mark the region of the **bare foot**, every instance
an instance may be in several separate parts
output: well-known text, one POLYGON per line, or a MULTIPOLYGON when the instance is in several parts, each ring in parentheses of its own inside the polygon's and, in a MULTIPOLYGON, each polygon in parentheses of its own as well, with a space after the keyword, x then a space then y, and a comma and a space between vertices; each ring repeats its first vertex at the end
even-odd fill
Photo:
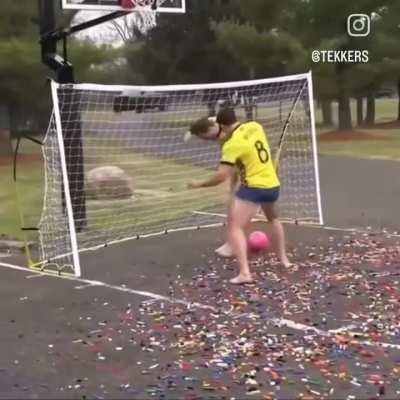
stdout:
POLYGON ((254 281, 252 275, 242 275, 240 274, 234 278, 230 279, 229 283, 230 282, 232 284, 244 284, 253 283, 254 281))
POLYGON ((219 256, 223 258, 230 258, 234 256, 233 251, 229 243, 225 243, 214 251, 219 256))
POLYGON ((280 259, 280 262, 283 267, 288 268, 292 267, 293 265, 288 259, 287 257, 280 259))

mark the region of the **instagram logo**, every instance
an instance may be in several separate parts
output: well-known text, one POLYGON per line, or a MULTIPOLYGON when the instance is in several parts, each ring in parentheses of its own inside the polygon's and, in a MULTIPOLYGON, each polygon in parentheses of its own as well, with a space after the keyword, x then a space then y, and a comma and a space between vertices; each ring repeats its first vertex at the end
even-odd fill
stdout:
POLYGON ((368 14, 353 14, 348 17, 347 24, 347 28, 349 36, 358 37, 365 37, 370 34, 371 24, 371 20, 368 14))

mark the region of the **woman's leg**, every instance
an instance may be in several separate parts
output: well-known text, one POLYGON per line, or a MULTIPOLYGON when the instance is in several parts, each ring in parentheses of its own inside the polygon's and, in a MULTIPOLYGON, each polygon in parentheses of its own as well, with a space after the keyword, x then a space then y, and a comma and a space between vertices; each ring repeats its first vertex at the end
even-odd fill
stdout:
POLYGON ((286 252, 285 235, 283 226, 278 217, 278 214, 276 210, 276 203, 264 203, 262 208, 266 217, 271 225, 271 230, 272 244, 278 258, 284 267, 288 267, 291 265, 287 256, 286 252))
MULTIPOLYGON (((228 229, 226 233, 226 238, 224 244, 219 247, 215 250, 215 253, 219 256, 225 258, 229 258, 234 257, 234 254, 232 246, 229 242, 228 233, 228 229)), ((228 205, 228 215, 230 214, 232 205, 235 198, 236 197, 232 194, 230 201, 228 205)), ((245 232, 247 236, 249 235, 251 227, 251 220, 250 220, 245 227, 245 232)), ((258 208, 257 211, 255 215, 258 213, 258 208)))
POLYGON ((230 280, 230 282, 236 284, 245 283, 249 283, 253 281, 249 266, 247 250, 247 236, 245 230, 257 212, 259 208, 257 204, 247 201, 242 200, 237 197, 233 200, 228 218, 228 239, 238 260, 240 271, 238 276, 230 280))
MULTIPOLYGON (((228 234, 228 230, 226 230, 225 237, 225 243, 215 250, 215 253, 219 256, 225 258, 229 258, 234 256, 233 250, 231 245, 229 242, 228 234)), ((228 204, 228 216, 230 215, 233 202, 235 197, 233 193, 231 193, 228 204)))

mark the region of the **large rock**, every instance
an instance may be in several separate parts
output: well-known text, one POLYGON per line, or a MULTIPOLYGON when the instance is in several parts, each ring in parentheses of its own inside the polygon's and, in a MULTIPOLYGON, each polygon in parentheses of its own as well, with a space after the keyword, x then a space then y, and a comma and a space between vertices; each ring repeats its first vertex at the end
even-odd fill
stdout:
POLYGON ((90 170, 87 174, 87 197, 90 199, 102 200, 123 199, 131 198, 133 195, 133 180, 125 171, 118 167, 114 166, 103 166, 90 170))

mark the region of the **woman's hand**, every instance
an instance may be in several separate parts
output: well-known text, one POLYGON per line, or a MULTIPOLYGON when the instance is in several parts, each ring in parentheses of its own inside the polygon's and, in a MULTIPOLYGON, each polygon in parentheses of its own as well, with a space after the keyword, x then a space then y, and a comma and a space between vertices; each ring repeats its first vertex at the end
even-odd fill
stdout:
POLYGON ((199 181, 193 180, 189 182, 187 186, 189 190, 190 189, 197 189, 201 187, 202 187, 202 183, 199 181))

